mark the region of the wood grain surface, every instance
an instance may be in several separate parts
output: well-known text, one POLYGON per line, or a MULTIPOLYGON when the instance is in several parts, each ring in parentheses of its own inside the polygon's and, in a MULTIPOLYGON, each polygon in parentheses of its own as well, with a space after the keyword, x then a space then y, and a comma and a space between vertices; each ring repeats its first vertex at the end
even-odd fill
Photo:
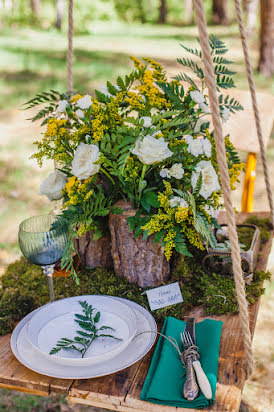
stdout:
MULTIPOLYGON (((116 411, 134 412, 138 411, 159 412, 191 412, 195 410, 158 405, 139 400, 140 395, 153 353, 154 348, 140 361, 128 368, 118 373, 101 378, 82 380, 66 380, 50 378, 31 371, 19 363, 13 355, 10 348, 10 334, 0 337, 0 387, 45 396, 49 394, 66 394, 70 403, 78 403, 96 406, 116 411)), ((206 317, 224 321, 220 345, 218 380, 214 406, 203 410, 219 412, 238 412, 245 379, 245 375, 243 367, 244 355, 239 318, 237 315, 208 316, 206 317)), ((272 238, 264 246, 260 253, 257 268, 262 270, 266 268, 267 262, 271 247, 272 238)), ((253 335, 260 301, 250 307, 250 328, 253 335)), ((194 316, 198 322, 205 318, 202 306, 191 311, 186 315, 194 316)), ((241 213, 237 217, 239 224, 249 215, 241 213)), ((266 217, 269 213, 255 213, 259 217, 266 217)), ((221 221, 225 221, 224 215, 221 221)))

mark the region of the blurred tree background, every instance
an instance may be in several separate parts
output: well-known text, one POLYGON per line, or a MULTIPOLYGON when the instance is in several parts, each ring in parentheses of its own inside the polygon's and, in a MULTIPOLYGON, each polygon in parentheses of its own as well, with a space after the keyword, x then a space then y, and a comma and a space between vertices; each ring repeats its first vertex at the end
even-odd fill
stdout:
MULTIPOLYGON (((33 152, 33 143, 41 134, 40 124, 32 124, 24 119, 32 116, 22 110, 22 104, 37 93, 51 89, 66 91, 67 13, 68 0, 0 0, 0 277, 7 265, 19 256, 17 241, 18 224, 29 216, 49 212, 52 207, 46 198, 38 195, 39 187, 42 181, 52 170, 52 164, 47 161, 41 170, 29 157, 33 152)), ((95 87, 100 87, 108 80, 113 81, 118 76, 129 72, 131 65, 128 56, 133 54, 137 57, 148 56, 160 62, 171 77, 180 71, 175 59, 185 54, 179 43, 194 47, 198 34, 194 18, 192 0, 74 0, 74 47, 73 70, 74 90, 92 94, 95 87)), ((269 94, 273 93, 274 51, 274 0, 242 0, 251 58, 257 90, 269 94)), ((257 338, 255 356, 260 365, 254 376, 245 386, 244 399, 249 406, 242 405, 242 411, 273 412, 271 370, 273 332, 271 332, 274 282, 272 282, 262 300, 265 304, 257 329, 264 336, 264 340, 257 338), (257 409, 251 409, 252 403, 257 409)), ((248 86, 240 38, 236 20, 233 0, 204 0, 210 32, 225 41, 229 49, 229 59, 235 61, 234 68, 237 73, 235 80, 238 88, 248 90, 248 86)), ((72 409, 56 400, 50 400, 2 391, 0 395, 0 411, 67 411, 72 409)), ((255 189, 255 210, 265 210, 267 203, 261 163, 259 161, 255 189)), ((270 175, 274 176, 274 139, 271 139, 268 149, 270 175)), ((240 186, 234 193, 234 203, 239 211, 242 190, 240 186)))
MULTIPOLYGON (((148 0, 86 0, 86 1, 74 1, 75 29, 76 34, 90 33, 93 22, 116 22, 171 25, 180 26, 188 25, 193 23, 192 0, 148 0)), ((48 30, 54 27, 59 30, 66 25, 66 0, 0 0, 0 27, 3 31, 6 27, 30 27, 39 29, 48 30)), ((274 45, 274 31, 273 27, 274 15, 274 0, 241 0, 245 14, 247 32, 251 35, 256 33, 257 22, 260 14, 260 56, 258 64, 258 70, 267 76, 273 75, 274 57, 273 49, 274 45)), ((205 4, 209 23, 227 25, 233 23, 234 19, 232 12, 234 8, 232 0, 205 0, 205 4)))

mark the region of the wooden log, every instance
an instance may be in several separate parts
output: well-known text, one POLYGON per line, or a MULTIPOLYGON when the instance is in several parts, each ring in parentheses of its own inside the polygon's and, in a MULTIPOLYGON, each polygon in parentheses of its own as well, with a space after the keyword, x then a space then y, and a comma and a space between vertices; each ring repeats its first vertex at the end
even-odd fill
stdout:
POLYGON ((118 215, 110 213, 109 224, 111 235, 111 248, 114 267, 115 272, 127 278, 131 283, 135 283, 142 287, 157 286, 168 279, 170 272, 170 263, 166 260, 160 241, 156 245, 154 241, 154 236, 150 236, 144 241, 141 236, 135 239, 133 234, 130 230, 127 218, 135 215, 136 210, 132 209, 131 205, 123 201, 118 201, 115 206, 123 209, 123 213, 118 215))
POLYGON ((84 234, 78 239, 75 242, 75 246, 80 256, 81 263, 80 264, 81 267, 85 267, 94 268, 99 267, 112 268, 113 266, 112 258, 111 253, 111 240, 110 235, 106 235, 102 237, 98 240, 93 240, 93 232, 91 231, 84 234))

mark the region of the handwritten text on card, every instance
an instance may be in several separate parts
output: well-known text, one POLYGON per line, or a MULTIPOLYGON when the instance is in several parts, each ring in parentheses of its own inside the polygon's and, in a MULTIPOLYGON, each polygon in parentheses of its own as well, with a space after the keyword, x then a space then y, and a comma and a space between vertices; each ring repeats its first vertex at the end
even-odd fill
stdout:
POLYGON ((182 296, 178 282, 176 282, 171 284, 148 290, 146 292, 151 310, 154 310, 162 308, 168 306, 183 302, 183 300, 182 296))

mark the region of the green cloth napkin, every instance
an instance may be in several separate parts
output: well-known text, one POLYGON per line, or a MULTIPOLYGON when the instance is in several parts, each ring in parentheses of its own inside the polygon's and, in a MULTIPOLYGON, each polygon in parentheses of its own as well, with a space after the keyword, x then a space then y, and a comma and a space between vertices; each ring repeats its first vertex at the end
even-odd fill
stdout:
MULTIPOLYGON (((183 387, 186 379, 184 367, 179 357, 178 353, 171 343, 161 336, 157 344, 145 382, 140 397, 143 400, 158 404, 180 407, 201 409, 209 406, 214 403, 216 389, 218 365, 219 348, 221 333, 223 322, 207 319, 195 325, 196 337, 196 343, 199 348, 200 361, 204 371, 211 385, 213 395, 211 400, 206 399, 200 390, 196 400, 189 401, 183 397, 183 387)), ((183 332, 186 322, 168 316, 165 320, 161 333, 167 336, 175 338, 181 351, 183 347, 180 336, 180 332, 183 332)))

